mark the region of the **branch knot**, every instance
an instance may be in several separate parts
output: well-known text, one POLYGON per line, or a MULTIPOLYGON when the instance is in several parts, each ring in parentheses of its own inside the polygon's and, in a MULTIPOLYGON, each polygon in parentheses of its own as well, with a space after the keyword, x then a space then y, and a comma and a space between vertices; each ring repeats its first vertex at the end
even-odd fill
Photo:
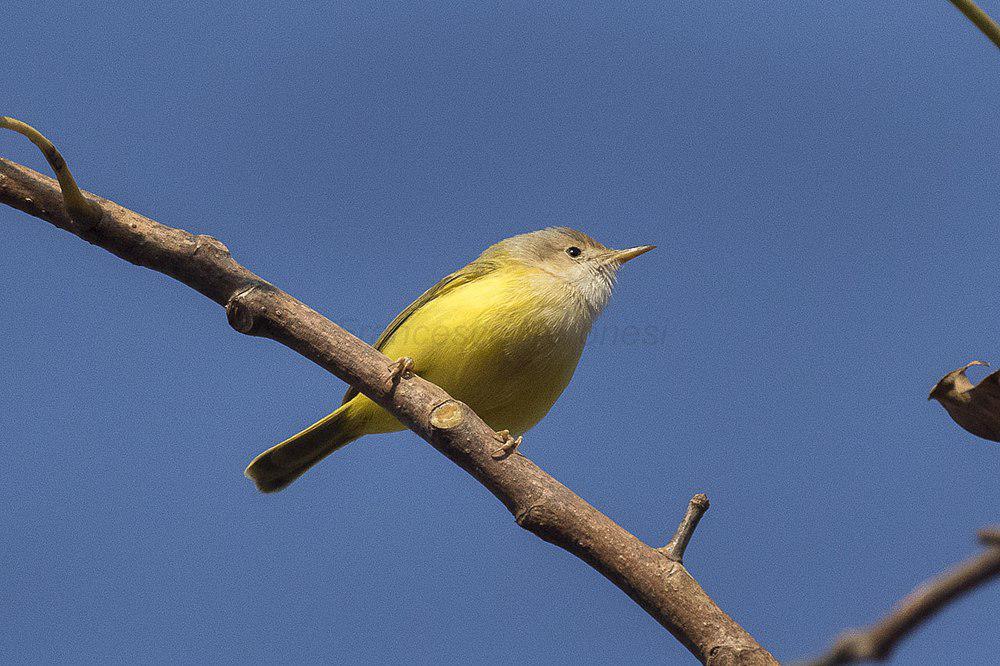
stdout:
POLYGON ((515 516, 516 523, 521 527, 540 536, 551 530, 551 525, 556 522, 556 513, 544 497, 542 497, 516 513, 515 516))
POLYGON ((195 236, 194 247, 192 252, 192 256, 197 256, 202 249, 206 248, 217 256, 230 257, 230 252, 227 246, 217 239, 209 235, 200 234, 195 236))
POLYGON ((449 430, 459 425, 463 419, 462 408, 460 403, 452 398, 439 404, 432 409, 429 419, 430 425, 434 428, 440 430, 449 430))
POLYGON ((226 304, 227 322, 237 331, 244 334, 249 335, 253 334, 256 319, 254 315, 252 306, 249 302, 249 298, 253 292, 257 289, 258 285, 254 284, 239 291, 232 296, 226 304))

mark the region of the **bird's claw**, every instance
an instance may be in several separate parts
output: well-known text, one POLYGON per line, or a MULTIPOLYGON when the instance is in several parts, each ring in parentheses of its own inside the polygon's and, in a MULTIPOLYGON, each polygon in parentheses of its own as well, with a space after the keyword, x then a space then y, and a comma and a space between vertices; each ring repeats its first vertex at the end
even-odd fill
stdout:
POLYGON ((395 384, 401 379, 409 379, 413 374, 414 360, 409 357, 401 357, 390 365, 390 373, 388 382, 390 386, 395 384))
POLYGON ((505 429, 494 433, 494 437, 500 444, 493 449, 491 453, 492 459, 501 460, 506 458, 513 454, 522 442, 523 436, 513 437, 509 430, 505 429))

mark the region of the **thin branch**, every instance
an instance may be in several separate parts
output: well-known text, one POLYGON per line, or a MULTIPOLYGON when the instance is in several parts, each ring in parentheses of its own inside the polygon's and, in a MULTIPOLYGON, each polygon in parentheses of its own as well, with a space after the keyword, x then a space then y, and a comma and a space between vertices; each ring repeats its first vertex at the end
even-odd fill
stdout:
POLYGON ((972 0, 949 0, 968 18, 1000 49, 1000 26, 984 11, 972 0))
POLYGON ((270 338, 284 344, 360 390, 479 481, 507 507, 521 527, 579 557, 620 588, 687 647, 702 663, 718 665, 777 664, 773 657, 714 603, 683 566, 646 545, 521 455, 495 460, 491 454, 495 446, 494 432, 466 405, 451 398, 440 388, 414 375, 392 382, 394 361, 234 261, 226 247, 214 238, 168 227, 102 198, 87 195, 102 213, 97 225, 80 224, 65 212, 57 182, 21 165, 0 158, 0 201, 66 230, 133 263, 167 274, 226 307, 228 322, 240 333, 270 338))
POLYGON ((663 547, 658 550, 675 562, 683 563, 684 554, 698 524, 704 514, 711 505, 706 494, 698 493, 692 497, 682 520, 670 541, 663 547))
POLYGON ((980 539, 987 547, 984 552, 969 559, 947 572, 919 586, 908 596, 887 616, 869 628, 847 632, 839 638, 831 650, 825 655, 807 664, 807 666, 834 666, 886 660, 900 641, 954 600, 1000 576, 1000 528, 991 528, 980 531, 980 539))
POLYGON ((99 222, 102 214, 100 208, 85 199, 63 157, 51 142, 34 128, 21 121, 3 115, 0 119, 0 128, 5 128, 21 134, 27 138, 39 148, 46 160, 57 176, 60 187, 63 194, 64 204, 70 217, 79 228, 91 228, 99 222))

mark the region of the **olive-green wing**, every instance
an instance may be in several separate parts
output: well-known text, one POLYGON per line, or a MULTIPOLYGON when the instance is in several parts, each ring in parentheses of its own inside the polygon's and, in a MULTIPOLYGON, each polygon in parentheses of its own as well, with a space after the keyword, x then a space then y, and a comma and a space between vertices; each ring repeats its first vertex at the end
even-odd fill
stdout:
MULTIPOLYGON (((381 334, 373 346, 381 351, 398 328, 415 312, 427 303, 447 293, 456 288, 474 281, 490 273, 495 269, 495 265, 491 261, 476 261, 457 271, 446 276, 420 296, 406 308, 398 314, 381 334)), ((346 404, 360 392, 351 386, 345 393, 342 404, 346 404)))

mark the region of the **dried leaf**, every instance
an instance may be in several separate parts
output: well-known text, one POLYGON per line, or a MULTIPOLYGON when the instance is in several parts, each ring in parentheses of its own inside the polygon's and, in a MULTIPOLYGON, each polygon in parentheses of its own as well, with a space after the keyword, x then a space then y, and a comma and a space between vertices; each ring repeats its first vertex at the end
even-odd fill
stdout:
POLYGON ((965 374, 970 367, 990 365, 981 361, 974 361, 945 375, 932 389, 928 398, 938 400, 944 407, 955 422, 967 431, 981 438, 1000 442, 1000 371, 988 375, 978 385, 974 385, 965 374))

